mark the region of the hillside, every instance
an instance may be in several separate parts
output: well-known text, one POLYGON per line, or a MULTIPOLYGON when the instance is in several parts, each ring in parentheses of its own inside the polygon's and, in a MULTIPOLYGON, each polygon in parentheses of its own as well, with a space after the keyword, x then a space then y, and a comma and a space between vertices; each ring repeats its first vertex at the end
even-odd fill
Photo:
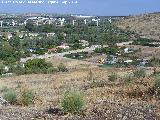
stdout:
POLYGON ((45 120, 43 119, 53 120, 103 120, 107 119, 112 120, 120 120, 122 119, 131 120, 129 119, 136 120, 140 119, 145 120, 159 120, 159 100, 155 99, 150 91, 154 85, 154 81, 153 77, 147 77, 134 80, 134 83, 130 84, 124 84, 124 76, 133 70, 116 69, 92 68, 92 76, 90 73, 90 68, 82 68, 84 69, 75 70, 64 73, 51 74, 43 75, 45 74, 33 75, 28 75, 16 76, 5 78, 1 78, 0 83, 1 87, 6 86, 15 90, 17 90, 20 88, 28 88, 33 90, 36 94, 36 98, 34 104, 28 107, 26 107, 15 105, 4 106, 0 108, 1 113, 0 118, 7 120, 10 119, 14 120, 14 119, 18 120, 22 119, 27 120, 31 119, 38 120, 45 120), (59 104, 62 98, 64 91, 69 89, 74 89, 83 91, 85 96, 86 102, 87 104, 85 109, 82 114, 78 115, 60 114, 61 113, 55 114, 48 111, 50 107, 55 108, 60 107, 59 104), (118 77, 117 81, 113 82, 109 81, 108 76, 114 71, 118 71, 118 77))
MULTIPOLYGON (((33 36, 28 36, 28 32, 23 34, 23 38, 13 34, 13 39, 8 39, 7 37, 1 38, 0 67, 0 120, 83 120, 160 120, 160 58, 159 60, 160 53, 159 48, 156 47, 142 46, 144 44, 152 42, 152 39, 144 43, 147 39, 139 39, 139 35, 154 39, 160 40, 160 19, 159 21, 160 13, 146 15, 128 17, 119 22, 118 20, 117 24, 121 29, 108 22, 108 18, 100 21, 103 23, 96 26, 97 25, 85 25, 62 26, 51 24, 36 25, 35 23, 26 25, 24 29, 30 32, 33 36), (43 34, 43 28, 53 35, 48 37, 48 34, 43 34), (142 41, 143 44, 141 45, 138 41, 142 41), (139 34, 134 34, 135 32, 139 34)), ((83 19, 79 22, 83 23, 83 19)))
POLYGON ((136 32, 136 33, 141 35, 141 36, 154 39, 159 40, 160 40, 160 13, 151 13, 153 14, 148 14, 136 16, 131 16, 126 18, 122 20, 117 22, 117 26, 122 29, 128 30, 136 32))

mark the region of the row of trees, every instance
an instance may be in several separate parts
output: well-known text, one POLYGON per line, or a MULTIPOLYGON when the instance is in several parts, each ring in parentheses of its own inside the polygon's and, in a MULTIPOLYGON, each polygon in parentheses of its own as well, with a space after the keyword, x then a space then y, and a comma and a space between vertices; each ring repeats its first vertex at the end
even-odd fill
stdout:
POLYGON ((105 54, 110 55, 117 55, 115 54, 119 53, 119 52, 121 49, 116 46, 112 46, 108 47, 96 48, 95 51, 97 53, 105 54))

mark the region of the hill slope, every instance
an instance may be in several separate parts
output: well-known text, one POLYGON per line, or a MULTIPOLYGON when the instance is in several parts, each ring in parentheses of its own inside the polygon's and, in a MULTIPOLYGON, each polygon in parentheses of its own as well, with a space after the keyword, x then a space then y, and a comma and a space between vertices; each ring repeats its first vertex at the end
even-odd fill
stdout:
POLYGON ((144 15, 134 16, 128 17, 118 22, 117 21, 117 26, 122 29, 133 31, 136 33, 137 33, 143 36, 143 37, 150 38, 158 40, 160 40, 160 13, 151 13, 153 14, 148 14, 144 15))
POLYGON ((17 105, 12 105, 4 106, 0 107, 0 118, 3 120, 32 120, 30 119, 39 120, 45 120, 43 119, 52 120, 107 120, 105 119, 112 120, 140 120, 138 119, 145 120, 160 120, 159 111, 160 111, 159 104, 159 100, 151 97, 152 92, 149 92, 150 88, 154 85, 154 81, 153 77, 146 76, 145 78, 135 79, 133 84, 126 84, 122 77, 129 73, 133 71, 128 69, 128 70, 97 68, 92 68, 92 74, 90 74, 91 68, 84 68, 82 69, 72 70, 68 72, 64 73, 46 74, 37 74, 17 76, 2 78, 0 80, 4 85, 17 91, 18 93, 18 89, 28 88, 34 91, 35 95, 35 99, 34 104, 28 107, 25 107, 17 105), (50 107, 55 108, 60 108, 60 102, 62 98, 65 91, 70 89, 81 90, 84 93, 86 102, 86 107, 82 114, 78 115, 59 114, 55 114, 48 112, 50 107), (112 71, 117 71, 118 79, 114 82, 109 81, 107 76, 114 72, 112 71))

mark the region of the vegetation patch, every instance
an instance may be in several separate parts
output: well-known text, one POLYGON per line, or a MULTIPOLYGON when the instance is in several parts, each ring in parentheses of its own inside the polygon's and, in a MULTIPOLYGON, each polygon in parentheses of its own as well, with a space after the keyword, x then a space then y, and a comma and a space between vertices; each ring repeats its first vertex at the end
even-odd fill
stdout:
POLYGON ((138 78, 145 77, 146 76, 146 72, 145 69, 141 68, 133 72, 134 76, 134 77, 138 78))
POLYGON ((108 80, 112 82, 114 82, 118 79, 118 75, 116 73, 112 73, 112 74, 108 76, 108 80))
POLYGON ((61 72, 67 72, 68 70, 66 66, 62 63, 61 62, 58 66, 58 71, 61 72))
POLYGON ((16 93, 14 93, 16 92, 11 89, 9 89, 5 91, 3 96, 5 100, 12 104, 16 103, 17 97, 16 93))
POLYGON ((134 78, 132 74, 128 74, 124 76, 124 83, 128 85, 133 83, 134 82, 134 78))
POLYGON ((25 89, 21 92, 20 99, 20 103, 25 106, 29 106, 27 105, 33 104, 35 96, 32 90, 25 89))
POLYGON ((69 91, 65 92, 65 93, 61 102, 61 106, 64 112, 70 113, 73 114, 79 113, 84 109, 85 103, 84 97, 82 93, 75 91, 69 91))
POLYGON ((104 86, 108 85, 107 82, 108 81, 95 81, 94 79, 94 81, 90 83, 88 87, 91 88, 106 87, 104 86))
POLYGON ((6 87, 3 87, 1 90, 1 91, 3 94, 3 98, 11 104, 17 105, 17 104, 19 105, 28 106, 32 104, 33 104, 35 97, 35 95, 32 90, 26 89, 22 89, 24 90, 18 89, 14 90, 6 87))

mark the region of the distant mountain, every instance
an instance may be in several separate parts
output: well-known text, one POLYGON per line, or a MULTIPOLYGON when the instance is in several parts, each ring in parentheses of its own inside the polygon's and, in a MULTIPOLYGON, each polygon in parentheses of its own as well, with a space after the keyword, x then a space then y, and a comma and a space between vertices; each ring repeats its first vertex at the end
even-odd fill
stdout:
POLYGON ((147 14, 136 16, 131 16, 124 18, 124 19, 117 22, 117 26, 121 28, 122 29, 133 31, 136 33, 140 34, 142 37, 156 39, 156 40, 160 40, 160 13, 150 13, 152 14, 147 14))

